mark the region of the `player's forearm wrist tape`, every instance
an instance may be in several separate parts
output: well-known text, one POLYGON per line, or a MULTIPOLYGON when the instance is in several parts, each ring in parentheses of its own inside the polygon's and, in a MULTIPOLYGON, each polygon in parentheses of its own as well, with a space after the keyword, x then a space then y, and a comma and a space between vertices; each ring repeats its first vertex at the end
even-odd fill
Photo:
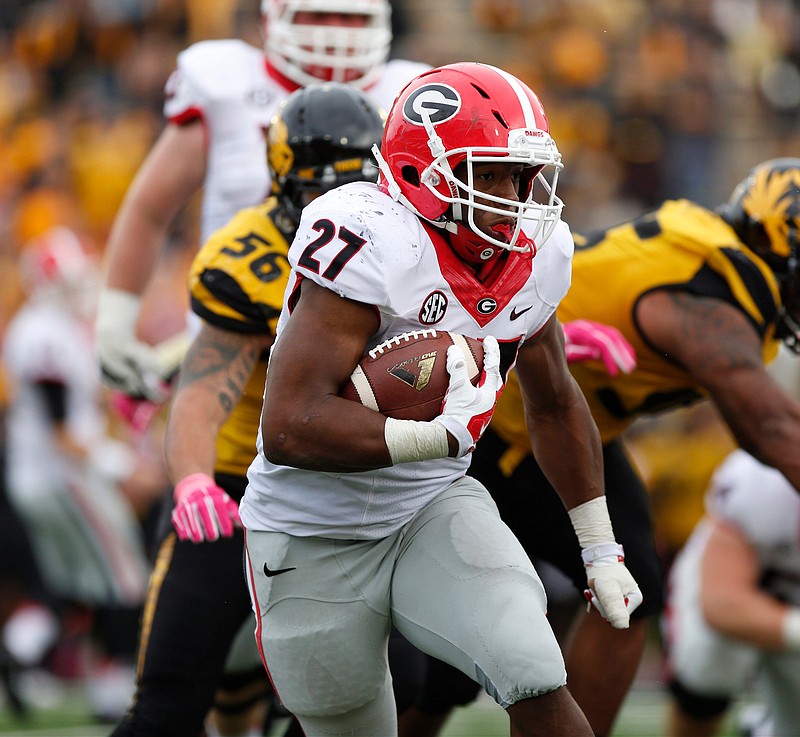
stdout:
POLYGON ((393 464, 443 458, 449 456, 449 449, 447 431, 444 426, 438 423, 387 418, 384 429, 384 437, 393 464))
POLYGON ((98 319, 113 324, 120 324, 130 332, 135 329, 141 307, 141 297, 128 291, 112 288, 104 288, 99 292, 97 309, 98 319))
POLYGON ((783 639, 787 649, 794 652, 800 651, 800 608, 795 607, 791 607, 787 612, 784 618, 782 627, 783 633, 783 639))
POLYGON ((568 511, 569 516, 579 541, 581 548, 585 548, 602 543, 614 542, 615 539, 609 515, 605 495, 583 503, 568 511))

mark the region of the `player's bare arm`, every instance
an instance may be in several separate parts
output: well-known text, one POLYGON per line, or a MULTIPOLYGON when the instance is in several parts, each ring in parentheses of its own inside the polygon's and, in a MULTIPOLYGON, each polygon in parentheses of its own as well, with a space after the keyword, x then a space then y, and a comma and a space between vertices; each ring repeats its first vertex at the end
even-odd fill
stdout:
POLYGON ((662 291, 652 293, 641 300, 637 312, 637 319, 640 329, 651 344, 662 350, 690 372, 695 380, 708 390, 725 421, 741 446, 761 461, 781 470, 794 487, 800 489, 800 455, 785 452, 786 448, 800 447, 800 405, 782 390, 765 369, 759 336, 740 310, 717 299, 699 297, 684 293, 662 291))
POLYGON ((616 543, 608 514, 604 492, 603 461, 599 434, 582 393, 567 368, 563 332, 554 315, 534 338, 524 343, 518 355, 517 370, 533 452, 544 473, 559 495, 569 514, 581 547, 589 587, 588 594, 600 613, 616 628, 626 629, 630 622, 629 615, 643 600, 636 583, 623 564, 624 556, 622 548, 616 543))
POLYGON ((262 423, 265 454, 274 463, 315 470, 336 471, 354 471, 390 466, 391 462, 384 438, 385 417, 355 402, 339 398, 338 392, 362 357, 368 340, 379 328, 378 314, 374 307, 340 297, 332 291, 305 280, 302 284, 300 298, 271 354, 262 423))
POLYGON ((701 602, 704 616, 711 627, 734 639, 754 645, 760 649, 781 650, 785 647, 783 625, 788 606, 764 591, 760 584, 763 572, 755 550, 744 534, 733 525, 717 521, 712 532, 703 555, 702 570, 701 602))
POLYGON ((220 329, 205 323, 189 349, 181 369, 179 385, 171 407, 165 440, 166 452, 171 477, 176 481, 199 470, 211 474, 216 459, 215 440, 217 433, 239 400, 259 358, 272 342, 272 336, 242 334, 220 329))
POLYGON ((126 195, 112 229, 107 246, 106 287, 141 294, 145 289, 174 218, 202 186, 206 167, 206 133, 201 120, 183 126, 167 125, 138 172, 126 195))
POLYGON ((516 369, 523 397, 532 446, 536 458, 568 509, 603 494, 603 478, 601 446, 598 434, 582 392, 568 370, 564 350, 563 331, 554 315, 539 333, 520 348, 516 369))

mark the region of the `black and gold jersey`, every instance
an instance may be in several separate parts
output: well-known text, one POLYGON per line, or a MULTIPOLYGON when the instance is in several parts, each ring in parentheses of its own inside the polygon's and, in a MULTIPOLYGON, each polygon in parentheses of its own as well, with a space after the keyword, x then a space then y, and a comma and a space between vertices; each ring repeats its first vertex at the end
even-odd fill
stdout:
MULTIPOLYGON (((631 374, 608 375, 601 362, 591 361, 570 366, 586 397, 605 444, 621 433, 636 417, 688 404, 704 396, 704 392, 687 371, 649 345, 640 332, 635 321, 635 306, 642 296, 655 289, 673 289, 724 300, 742 310, 761 337, 765 364, 776 357, 779 343, 774 334, 780 299, 777 282, 767 265, 738 240, 733 230, 716 214, 686 200, 668 201, 655 211, 605 231, 575 237, 572 284, 557 313, 562 323, 581 318, 615 326, 631 342, 637 354, 637 367, 631 374)), ((529 447, 518 386, 511 379, 498 405, 491 425, 504 440, 527 451, 529 447)))
MULTIPOLYGON (((192 310, 204 320, 218 328, 241 333, 274 335, 290 268, 287 258, 288 244, 286 237, 275 224, 275 216, 280 213, 276 199, 272 198, 261 205, 241 211, 225 226, 211 236, 194 259, 189 277, 192 310)), ((216 471, 243 476, 256 453, 255 444, 260 417, 266 373, 267 356, 263 355, 246 385, 241 399, 218 434, 216 471)))

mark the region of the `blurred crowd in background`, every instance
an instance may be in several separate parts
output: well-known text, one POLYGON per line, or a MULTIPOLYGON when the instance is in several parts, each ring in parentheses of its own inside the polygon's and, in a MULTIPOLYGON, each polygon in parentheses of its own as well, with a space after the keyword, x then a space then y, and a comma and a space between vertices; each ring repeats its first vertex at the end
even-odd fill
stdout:
MULTIPOLYGON (((436 65, 472 59, 498 65, 525 80, 541 98, 566 165, 558 189, 566 205, 563 218, 576 230, 606 227, 671 197, 685 197, 711 208, 721 203, 751 166, 771 157, 800 155, 800 3, 788 0, 394 0, 394 56, 436 65)), ((4 0, 0 5, 0 339, 24 297, 19 267, 21 255, 31 241, 54 226, 68 226, 101 255, 115 214, 136 170, 164 124, 162 112, 164 84, 181 49, 201 39, 241 37, 260 47, 259 0, 4 0)), ((653 492, 659 538, 667 561, 681 544, 702 512, 702 494, 713 468, 734 445, 708 406, 635 426, 630 443, 653 492)), ((190 208, 179 221, 144 306, 143 337, 154 344, 178 332, 184 325, 186 303, 185 274, 198 241, 197 213, 190 208)), ((779 368, 798 393, 797 368, 778 360, 779 368)))
MULTIPOLYGON (((565 217, 575 230, 608 225, 667 197, 684 196, 709 207, 719 203, 754 162, 798 150, 800 104, 800 7, 790 0, 476 0, 394 0, 395 55, 436 65, 461 60, 480 60, 506 68, 530 84, 543 101, 566 166, 561 184, 566 204, 565 217)), ((6 0, 0 12, 0 332, 20 297, 14 266, 25 243, 54 224, 69 225, 102 249, 112 220, 135 170, 162 126, 163 85, 181 48, 200 39, 238 36, 260 45, 258 0, 6 0)), ((195 218, 187 216, 173 238, 176 252, 196 241, 195 218)), ((176 327, 159 319, 151 328, 156 339, 176 327)))

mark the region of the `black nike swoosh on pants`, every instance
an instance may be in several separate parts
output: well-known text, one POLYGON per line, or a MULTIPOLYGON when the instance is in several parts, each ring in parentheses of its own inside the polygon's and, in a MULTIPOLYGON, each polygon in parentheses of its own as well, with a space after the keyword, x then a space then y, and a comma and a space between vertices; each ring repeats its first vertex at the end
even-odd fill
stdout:
POLYGON ((266 562, 263 567, 264 573, 267 577, 272 577, 286 572, 291 571, 296 569, 296 567, 291 567, 272 570, 268 566, 266 562))

